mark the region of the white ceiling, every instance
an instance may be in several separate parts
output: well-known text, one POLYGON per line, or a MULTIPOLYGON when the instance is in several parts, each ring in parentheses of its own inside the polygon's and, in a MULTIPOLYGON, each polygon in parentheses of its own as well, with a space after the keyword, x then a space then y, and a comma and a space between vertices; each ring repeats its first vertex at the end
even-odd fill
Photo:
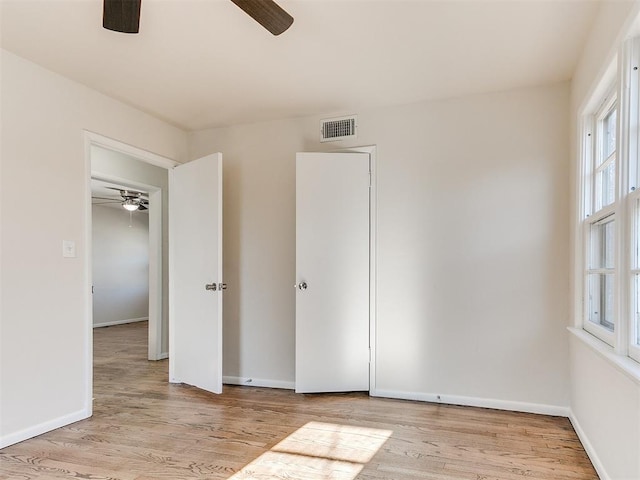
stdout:
POLYGON ((594 0, 440 0, 277 0, 295 19, 293 26, 279 37, 272 36, 229 0, 142 0, 140 35, 119 34, 102 29, 102 0, 1 0, 1 47, 188 130, 280 118, 332 113, 355 113, 364 108, 489 92, 570 80, 599 4, 594 0))

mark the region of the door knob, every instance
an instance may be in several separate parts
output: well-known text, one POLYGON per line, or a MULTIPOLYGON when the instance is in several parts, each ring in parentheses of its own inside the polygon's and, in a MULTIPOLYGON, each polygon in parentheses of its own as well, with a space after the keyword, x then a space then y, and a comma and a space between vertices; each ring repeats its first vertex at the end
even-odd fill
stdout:
POLYGON ((205 285, 205 289, 208 291, 216 291, 218 287, 216 283, 210 283, 212 284, 207 284, 205 285))
POLYGON ((301 290, 305 290, 309 287, 308 286, 306 282, 300 282, 302 283, 298 284, 298 288, 301 290))

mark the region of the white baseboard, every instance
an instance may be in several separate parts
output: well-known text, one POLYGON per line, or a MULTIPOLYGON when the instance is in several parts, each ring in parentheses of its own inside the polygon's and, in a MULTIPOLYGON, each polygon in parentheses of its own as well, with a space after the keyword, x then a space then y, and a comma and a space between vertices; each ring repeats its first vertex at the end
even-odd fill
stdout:
POLYGON ((149 317, 139 317, 141 318, 126 319, 107 322, 98 323, 93 325, 93 328, 97 328, 104 327, 133 323, 145 321, 148 321, 149 317))
POLYGON ((569 407, 513 401, 483 398, 452 395, 409 392, 402 391, 376 390, 370 392, 371 396, 397 399, 421 401, 437 403, 485 408, 549 415, 554 416, 569 417, 570 412, 569 407))
POLYGON ((31 427, 30 427, 20 431, 1 436, 0 439, 0 449, 23 441, 32 438, 50 431, 67 425, 87 418, 91 416, 90 411, 84 409, 31 427))
POLYGON ((570 409, 569 419, 583 447, 601 480, 610 480, 610 476, 606 472, 604 467, 596 452, 573 412, 570 409))
MULTIPOLYGON (((568 407, 512 401, 460 396, 384 390, 370 390, 370 396, 396 399, 422 401, 428 402, 504 410, 564 417, 570 417, 570 411, 568 407)), ((295 390, 295 382, 287 382, 243 377, 223 376, 223 384, 249 386, 295 390)))
POLYGON ((280 381, 264 379, 251 378, 245 377, 223 376, 223 384, 236 385, 249 386, 284 389, 295 390, 295 382, 280 381))
POLYGON ((169 356, 167 352, 162 352, 156 357, 148 357, 148 360, 151 361, 159 361, 167 359, 169 356))

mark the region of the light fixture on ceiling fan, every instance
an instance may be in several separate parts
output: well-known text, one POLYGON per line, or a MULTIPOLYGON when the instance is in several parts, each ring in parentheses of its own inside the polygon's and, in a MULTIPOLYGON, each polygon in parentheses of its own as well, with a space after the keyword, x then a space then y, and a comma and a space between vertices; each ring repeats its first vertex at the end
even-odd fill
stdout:
MULTIPOLYGON (((293 17, 272 0, 230 0, 256 21, 274 35, 279 35, 288 29, 294 21, 293 17)), ((103 0, 103 28, 123 33, 138 33, 140 20, 141 0, 103 0)))
POLYGON ((123 208, 131 212, 135 211, 135 210, 139 209, 140 205, 140 203, 136 202, 136 200, 130 198, 125 200, 122 203, 123 208))

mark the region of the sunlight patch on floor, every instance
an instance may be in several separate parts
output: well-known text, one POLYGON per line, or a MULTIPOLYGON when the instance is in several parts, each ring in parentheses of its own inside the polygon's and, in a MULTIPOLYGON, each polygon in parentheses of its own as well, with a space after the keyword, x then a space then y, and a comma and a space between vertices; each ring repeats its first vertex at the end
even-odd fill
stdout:
POLYGON ((292 479, 319 480, 327 479, 336 480, 353 480, 391 435, 392 431, 316 422, 310 422, 293 433, 232 476, 229 480, 256 480, 280 478, 292 479))

